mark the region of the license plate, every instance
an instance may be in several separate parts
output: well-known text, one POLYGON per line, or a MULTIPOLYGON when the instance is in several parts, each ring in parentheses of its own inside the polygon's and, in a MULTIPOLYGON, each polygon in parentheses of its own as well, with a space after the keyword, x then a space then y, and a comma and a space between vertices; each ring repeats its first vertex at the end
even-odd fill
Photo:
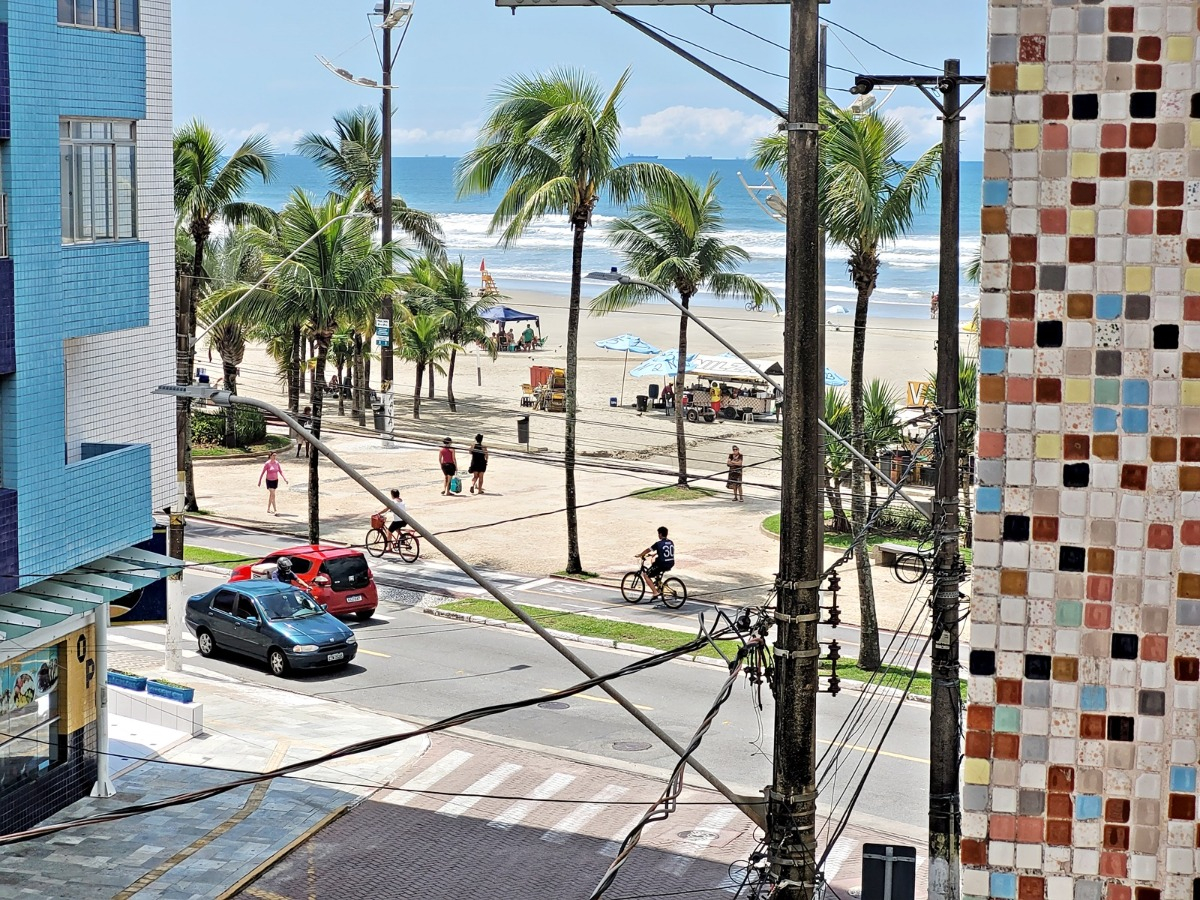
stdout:
POLYGON ((360 602, 364 599, 364 595, 351 595, 346 598, 346 603, 355 603, 360 602))
POLYGON ((344 652, 337 652, 328 654, 327 661, 336 661, 344 659, 344 652))

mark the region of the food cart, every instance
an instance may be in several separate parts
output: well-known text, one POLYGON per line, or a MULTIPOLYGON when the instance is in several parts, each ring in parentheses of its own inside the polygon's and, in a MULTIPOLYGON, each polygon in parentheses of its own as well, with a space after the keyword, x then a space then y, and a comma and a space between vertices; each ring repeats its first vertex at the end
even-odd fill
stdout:
MULTIPOLYGON (((715 383, 721 385, 722 395, 719 414, 720 418, 753 421, 758 418, 776 417, 776 389, 752 368, 733 356, 710 356, 698 355, 691 358, 685 374, 690 379, 685 388, 683 401, 685 414, 689 421, 715 421, 711 400, 711 386, 715 383)), ((754 360, 754 364, 765 373, 782 381, 782 369, 777 361, 770 360, 754 360)))

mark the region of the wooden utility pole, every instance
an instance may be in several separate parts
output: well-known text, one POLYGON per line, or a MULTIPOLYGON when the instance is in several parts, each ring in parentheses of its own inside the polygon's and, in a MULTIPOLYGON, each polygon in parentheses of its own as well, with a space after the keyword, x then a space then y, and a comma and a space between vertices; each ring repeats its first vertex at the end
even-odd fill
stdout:
POLYGON ((769 789, 767 848, 775 895, 783 900, 812 900, 816 885, 816 709, 819 649, 817 633, 823 531, 821 486, 823 447, 819 418, 824 387, 824 325, 820 286, 820 238, 817 181, 819 125, 819 21, 817 0, 792 0, 787 132, 785 306, 783 367, 787 375, 783 413, 780 556, 777 595, 775 659, 776 670, 773 786, 769 789))
MULTIPOLYGON (((381 243, 386 246, 393 240, 392 127, 392 72, 393 64, 392 41, 392 30, 386 23, 391 12, 392 0, 382 0, 382 14, 384 23, 381 48, 382 66, 381 147, 382 162, 381 181, 381 243)), ((394 379, 392 330, 394 314, 394 299, 390 292, 383 296, 381 304, 381 316, 387 323, 387 343, 380 348, 380 372, 381 386, 389 390, 394 379)), ((364 390, 362 408, 366 407, 370 395, 366 385, 355 384, 355 388, 364 390)), ((391 256, 386 256, 386 273, 391 271, 391 256)))

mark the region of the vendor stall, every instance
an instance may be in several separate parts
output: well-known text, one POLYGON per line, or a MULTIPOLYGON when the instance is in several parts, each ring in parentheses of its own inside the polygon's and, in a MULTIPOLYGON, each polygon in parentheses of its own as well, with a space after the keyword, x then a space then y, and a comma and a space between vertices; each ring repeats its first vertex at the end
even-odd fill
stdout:
MULTIPOLYGON (((703 418, 710 420, 715 397, 719 396, 717 416, 728 419, 740 418, 749 422, 760 417, 774 417, 776 413, 776 389, 752 368, 733 356, 711 356, 697 355, 689 358, 686 374, 690 380, 685 387, 685 410, 697 412, 687 417, 693 421, 703 418), (714 391, 714 384, 719 392, 714 391)), ((754 360, 755 366, 782 383, 782 370, 777 362, 770 360, 754 360)))

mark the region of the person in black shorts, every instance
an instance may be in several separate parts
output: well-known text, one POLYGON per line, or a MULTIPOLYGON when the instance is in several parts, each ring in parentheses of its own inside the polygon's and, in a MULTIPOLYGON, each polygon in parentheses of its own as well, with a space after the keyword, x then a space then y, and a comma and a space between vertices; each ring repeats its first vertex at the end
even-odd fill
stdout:
POLYGON ((444 437, 442 446, 439 451, 439 463, 444 480, 442 495, 450 495, 450 482, 457 472, 457 461, 450 437, 444 437))
POLYGON ((668 531, 666 527, 660 526, 657 530, 658 540, 639 554, 639 558, 644 560, 649 554, 654 553, 656 557, 647 569, 652 579, 652 596, 656 599, 661 597, 661 587, 660 576, 673 568, 675 560, 675 548, 673 543, 668 537, 668 531))
POLYGON ((484 493, 483 483, 488 463, 488 451, 483 442, 483 434, 476 434, 474 443, 470 448, 470 461, 468 471, 472 476, 472 481, 469 493, 484 493))

